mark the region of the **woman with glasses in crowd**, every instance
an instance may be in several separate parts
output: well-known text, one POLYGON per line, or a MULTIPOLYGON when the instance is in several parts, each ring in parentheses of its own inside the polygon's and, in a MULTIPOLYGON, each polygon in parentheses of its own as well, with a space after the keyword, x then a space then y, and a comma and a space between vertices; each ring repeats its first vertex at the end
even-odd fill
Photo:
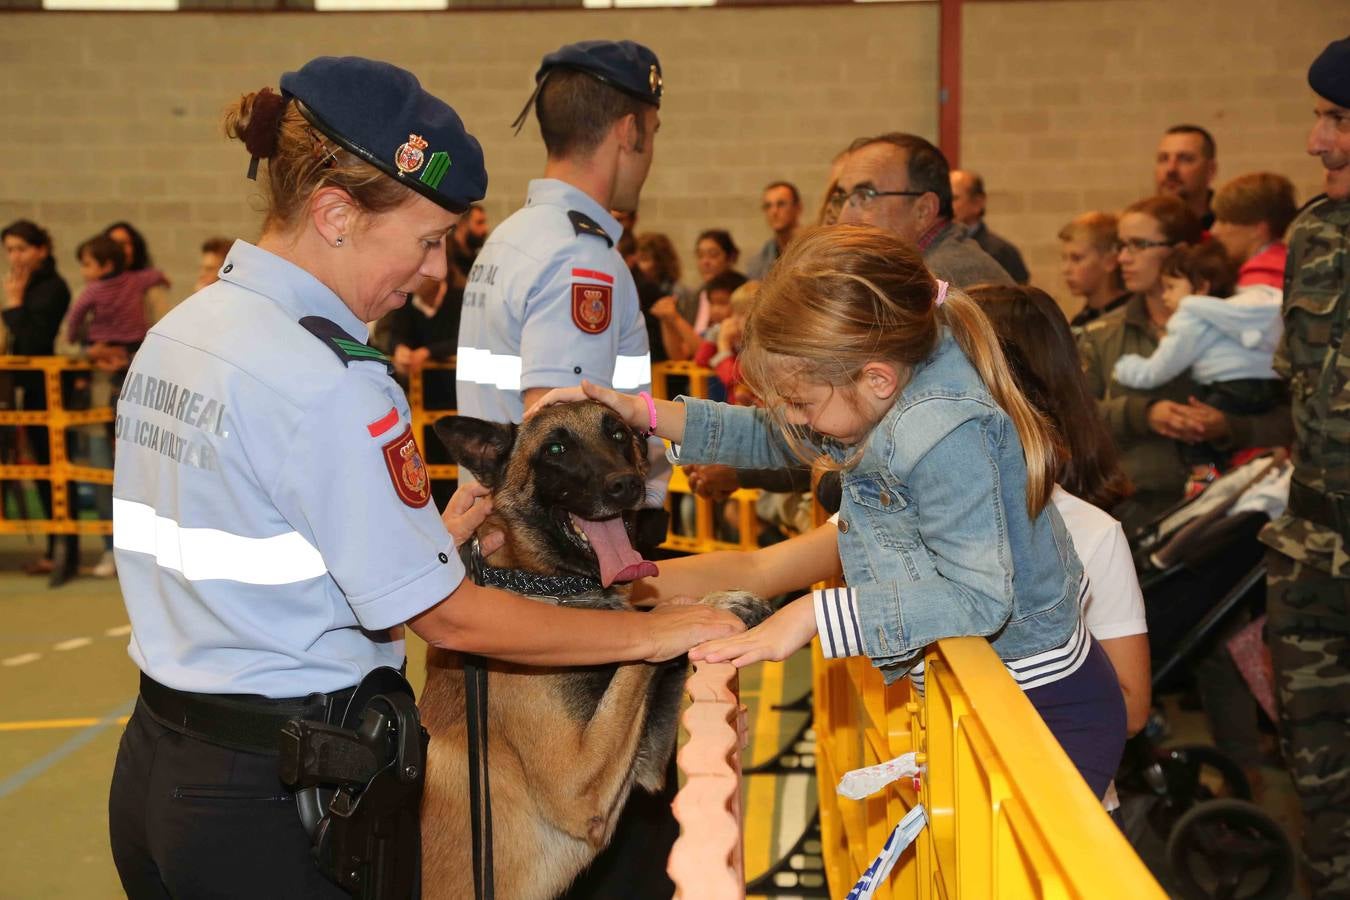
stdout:
POLYGON ((1080 340, 1086 375, 1102 416, 1121 453, 1122 466, 1136 487, 1136 493, 1113 510, 1129 534, 1181 500, 1188 470, 1177 442, 1194 443, 1208 441, 1232 447, 1280 445, 1291 439, 1288 409, 1285 403, 1260 416, 1227 415, 1194 399, 1195 385, 1185 373, 1154 389, 1127 389, 1111 378, 1115 361, 1125 354, 1151 355, 1164 333, 1171 312, 1163 301, 1162 267, 1169 253, 1178 246, 1199 244, 1205 237, 1199 220, 1178 198, 1160 195, 1137 201, 1121 212, 1117 227, 1117 250, 1124 287, 1132 294, 1124 306, 1087 325, 1080 340))

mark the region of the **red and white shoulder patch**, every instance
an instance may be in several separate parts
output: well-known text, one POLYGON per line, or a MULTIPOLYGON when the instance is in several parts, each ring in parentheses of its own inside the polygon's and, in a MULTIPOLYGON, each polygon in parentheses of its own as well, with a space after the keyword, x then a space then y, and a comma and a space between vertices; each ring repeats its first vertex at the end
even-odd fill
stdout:
POLYGON ((572 318, 578 329, 587 334, 601 334, 609 327, 612 317, 612 296, 614 277, 604 272, 589 269, 573 268, 572 273, 572 318))
POLYGON ((419 508, 426 506, 431 498, 429 477, 409 425, 399 437, 383 445, 382 451, 395 491, 401 500, 410 507, 419 508))

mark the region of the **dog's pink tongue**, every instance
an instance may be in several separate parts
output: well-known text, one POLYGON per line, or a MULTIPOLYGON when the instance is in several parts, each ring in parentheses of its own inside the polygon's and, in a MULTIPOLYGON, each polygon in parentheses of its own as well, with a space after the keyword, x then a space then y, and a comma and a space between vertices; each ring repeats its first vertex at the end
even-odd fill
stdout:
POLYGON ((657 574, 658 570, 655 564, 642 558, 633 548, 621 517, 600 521, 585 520, 573 514, 572 520, 585 534, 599 562, 601 585, 608 587, 616 582, 627 582, 657 574))

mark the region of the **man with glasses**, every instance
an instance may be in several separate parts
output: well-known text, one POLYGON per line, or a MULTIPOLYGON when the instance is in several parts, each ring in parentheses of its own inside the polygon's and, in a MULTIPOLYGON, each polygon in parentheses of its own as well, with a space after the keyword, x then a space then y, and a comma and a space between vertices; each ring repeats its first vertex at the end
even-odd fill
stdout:
POLYGON ((866 224, 889 230, 917 247, 929 269, 938 277, 960 288, 981 283, 1014 284, 1008 273, 970 238, 965 229, 954 222, 949 166, 941 151, 923 138, 901 132, 857 139, 849 146, 830 198, 829 210, 840 224, 866 224))
POLYGON ((776 181, 767 186, 763 191, 762 208, 766 222, 774 234, 763 246, 757 255, 749 261, 746 271, 750 280, 763 280, 794 236, 799 227, 802 207, 799 191, 793 184, 785 181, 776 181))

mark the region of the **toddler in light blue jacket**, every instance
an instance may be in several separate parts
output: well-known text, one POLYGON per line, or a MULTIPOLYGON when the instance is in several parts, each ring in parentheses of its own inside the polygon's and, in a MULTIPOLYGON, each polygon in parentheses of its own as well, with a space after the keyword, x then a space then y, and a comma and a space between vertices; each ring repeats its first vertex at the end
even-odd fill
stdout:
MULTIPOLYGON (((1199 388, 1197 399, 1226 413, 1252 415, 1267 412, 1281 400, 1284 388, 1271 363, 1282 332, 1281 307, 1282 291, 1265 285, 1250 285, 1233 294, 1238 268, 1218 241, 1179 248, 1162 265, 1163 301, 1173 312, 1167 323, 1166 333, 1150 358, 1128 353, 1115 364, 1114 377, 1121 385, 1139 389, 1160 387, 1188 369, 1199 388)), ((1187 460, 1206 469, 1219 463, 1223 454, 1207 444, 1182 449, 1187 460)))

